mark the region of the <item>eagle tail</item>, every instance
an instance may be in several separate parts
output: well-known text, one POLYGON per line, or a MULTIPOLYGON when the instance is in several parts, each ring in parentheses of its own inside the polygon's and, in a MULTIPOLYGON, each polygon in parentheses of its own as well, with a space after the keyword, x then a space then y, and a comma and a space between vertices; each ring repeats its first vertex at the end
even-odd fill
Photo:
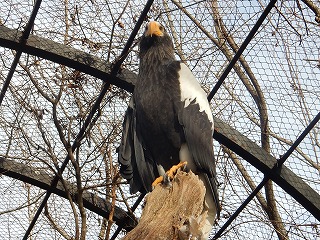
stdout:
POLYGON ((130 186, 130 191, 132 194, 139 191, 145 193, 152 190, 151 184, 155 177, 154 172, 154 166, 151 156, 142 143, 139 136, 139 129, 136 125, 136 117, 133 99, 131 99, 128 107, 126 111, 123 123, 123 129, 121 143, 118 150, 118 160, 120 164, 120 172, 123 178, 124 178, 129 182, 130 186))

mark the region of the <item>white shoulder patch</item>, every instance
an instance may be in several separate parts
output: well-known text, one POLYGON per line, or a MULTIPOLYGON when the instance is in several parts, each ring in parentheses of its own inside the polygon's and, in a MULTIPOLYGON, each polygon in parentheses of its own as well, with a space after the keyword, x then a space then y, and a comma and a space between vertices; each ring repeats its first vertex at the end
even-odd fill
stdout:
POLYGON ((181 68, 179 72, 179 76, 181 96, 181 102, 185 101, 185 108, 195 99, 196 103, 199 105, 200 111, 201 112, 205 111, 205 112, 208 116, 209 120, 213 123, 213 119, 212 114, 209 103, 208 102, 206 94, 190 70, 184 63, 180 63, 181 68))

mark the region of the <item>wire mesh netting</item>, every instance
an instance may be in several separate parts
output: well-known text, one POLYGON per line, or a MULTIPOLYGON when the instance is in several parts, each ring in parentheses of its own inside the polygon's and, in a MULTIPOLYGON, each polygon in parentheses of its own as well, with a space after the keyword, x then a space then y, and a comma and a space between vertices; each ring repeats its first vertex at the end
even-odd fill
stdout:
MULTIPOLYGON (((79 239, 83 236, 89 239, 121 239, 141 215, 141 205, 132 214, 131 209, 139 195, 130 195, 128 184, 118 176, 117 148, 120 142, 123 117, 129 101, 139 65, 138 52, 138 42, 146 23, 141 27, 127 55, 120 58, 122 52, 141 15, 146 3, 135 1, 42 1, 39 8, 26 45, 19 37, 26 29, 36 1, 12 1, 5 0, 0 3, 0 82, 3 98, 0 104, 0 239, 71 239, 79 239), (117 76, 111 76, 110 72, 119 59, 124 61, 117 76), (43 208, 33 226, 32 221, 42 203, 43 208), (92 111, 99 100, 97 111, 92 111), (121 232, 115 235, 119 224, 121 232), (20 50, 21 55, 13 66, 20 50), (4 87, 9 80, 8 90, 4 87)), ((221 208, 221 216, 212 230, 212 238, 267 175, 267 167, 271 168, 287 151, 315 117, 319 115, 320 105, 320 57, 319 6, 316 0, 277 1, 211 101, 214 115, 229 127, 224 129, 229 140, 243 148, 262 162, 255 164, 252 159, 222 142, 214 140, 221 208)), ((145 17, 145 22, 155 19, 163 24, 173 39, 176 56, 187 64, 208 95, 270 2, 234 0, 220 1, 172 1, 155 1, 145 17)), ((276 184, 269 181, 241 212, 222 234, 219 239, 320 239, 319 206, 317 214, 302 204, 303 195, 313 203, 319 203, 320 184, 319 141, 320 126, 317 122, 287 159, 276 184), (297 196, 298 189, 302 195, 297 196)))

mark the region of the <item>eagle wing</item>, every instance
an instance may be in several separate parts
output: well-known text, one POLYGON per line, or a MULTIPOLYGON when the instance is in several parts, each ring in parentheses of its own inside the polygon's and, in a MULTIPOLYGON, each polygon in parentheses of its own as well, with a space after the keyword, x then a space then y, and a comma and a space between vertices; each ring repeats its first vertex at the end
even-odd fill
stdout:
POLYGON ((155 179, 154 168, 154 163, 151 159, 150 155, 148 151, 144 146, 144 144, 141 139, 142 139, 139 135, 139 127, 136 121, 136 112, 134 104, 134 100, 135 99, 131 98, 129 105, 126 111, 123 123, 123 127, 122 138, 121 143, 119 147, 118 160, 120 164, 120 171, 123 178, 127 179, 130 185, 130 192, 135 193, 138 191, 144 193, 151 190, 152 181, 155 179))
POLYGON ((200 174, 202 174, 206 184, 206 188, 211 191, 213 199, 218 210, 219 208, 216 175, 216 168, 213 149, 213 119, 211 110, 205 93, 190 70, 184 63, 180 63, 179 78, 181 98, 177 109, 179 122, 182 126, 188 148, 193 160, 196 170, 200 174))

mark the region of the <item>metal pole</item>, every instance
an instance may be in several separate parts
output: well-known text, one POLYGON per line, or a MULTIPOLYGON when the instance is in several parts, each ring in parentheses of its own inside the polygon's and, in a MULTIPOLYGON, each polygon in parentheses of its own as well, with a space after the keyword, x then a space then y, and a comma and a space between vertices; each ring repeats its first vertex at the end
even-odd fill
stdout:
POLYGON ((221 86, 224 81, 229 73, 232 69, 239 58, 250 42, 251 41, 261 25, 274 6, 277 1, 278 0, 273 0, 269 2, 269 3, 256 23, 253 27, 244 41, 229 64, 226 68, 216 84, 212 90, 207 97, 209 102, 211 101, 213 97, 221 86))
POLYGON ((34 21, 40 7, 42 0, 37 0, 35 4, 32 12, 29 19, 24 31, 21 37, 19 47, 17 51, 5 81, 0 93, 0 107, 1 105, 3 100, 6 92, 8 88, 13 75, 18 63, 21 56, 23 47, 26 45, 27 39, 28 39, 32 28, 34 23, 34 21))
MULTIPOLYGON (((120 56, 113 66, 111 70, 111 75, 115 76, 118 72, 122 63, 125 59, 137 33, 139 30, 154 0, 149 0, 146 5, 129 38, 120 56)), ((110 83, 106 82, 103 87, 98 97, 84 123, 71 147, 73 152, 75 150, 79 142, 83 136, 87 128, 91 122, 92 118, 96 111, 100 108, 100 104, 102 101, 106 93, 110 86, 110 83)), ((51 190, 48 190, 45 196, 37 210, 22 240, 26 240, 45 206, 52 192, 51 190)), ((68 163, 70 159, 67 155, 59 170, 58 171, 61 176, 68 163)), ((51 187, 56 187, 59 180, 60 176, 55 176, 51 183, 51 187)))
MULTIPOLYGON (((211 240, 218 239, 224 231, 247 205, 256 195, 262 188, 270 178, 271 173, 270 173, 266 175, 262 181, 252 192, 247 198, 240 206, 230 217, 227 221, 219 230, 211 240)), ((281 167, 283 164, 294 150, 319 121, 320 119, 320 111, 315 117, 309 124, 297 139, 287 151, 278 161, 274 166, 271 171, 276 172, 281 169, 281 167)))

